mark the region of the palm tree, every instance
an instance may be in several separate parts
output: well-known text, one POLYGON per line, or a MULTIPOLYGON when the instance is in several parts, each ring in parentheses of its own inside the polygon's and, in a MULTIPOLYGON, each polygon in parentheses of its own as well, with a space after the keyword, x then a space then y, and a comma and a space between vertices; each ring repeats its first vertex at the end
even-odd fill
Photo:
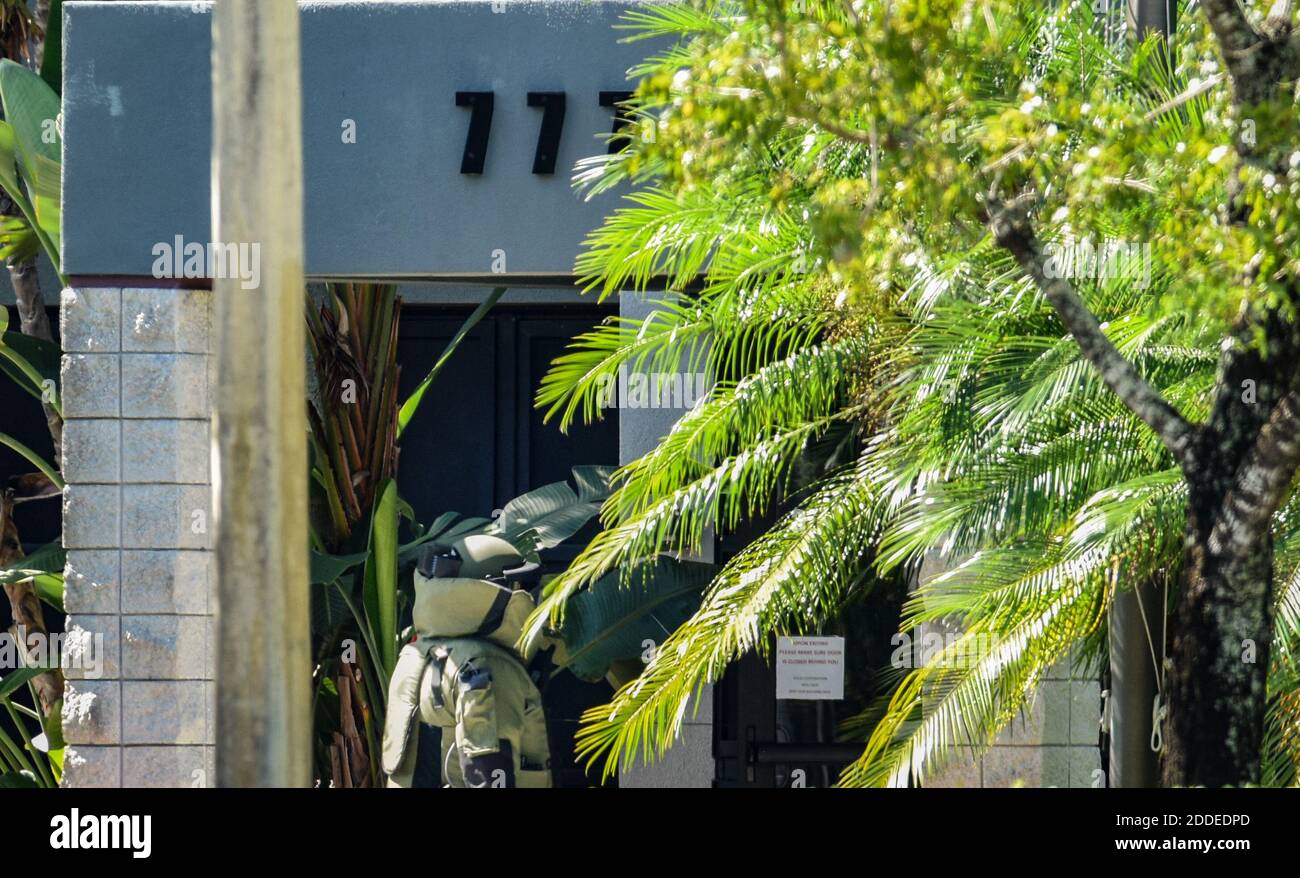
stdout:
MULTIPOLYGON (((605 528, 551 589, 533 627, 562 618, 566 601, 607 574, 665 552, 695 549, 711 529, 726 531, 781 507, 777 521, 718 572, 699 608, 657 651, 639 677, 585 717, 578 752, 612 772, 621 764, 662 755, 676 737, 690 698, 750 649, 765 653, 774 634, 808 631, 833 618, 849 599, 934 549, 965 561, 915 591, 899 624, 906 632, 937 619, 960 621, 964 637, 908 674, 895 674, 891 694, 843 731, 866 744, 863 755, 840 779, 846 785, 919 783, 963 747, 984 748, 1025 705, 1046 670, 1067 656, 1094 668, 1105 653, 1105 614, 1117 591, 1151 581, 1177 588, 1187 503, 1186 484, 1170 451, 1091 369, 1054 309, 1004 249, 922 212, 895 222, 890 260, 852 259, 834 248, 862 214, 842 207, 845 192, 871 200, 879 168, 872 140, 820 116, 810 121, 745 116, 726 80, 764 25, 731 3, 632 12, 636 32, 680 38, 640 71, 641 139, 620 155, 593 161, 582 177, 591 186, 631 178, 646 187, 596 232, 579 264, 594 289, 644 289, 658 275, 679 295, 644 321, 615 321, 575 341, 544 382, 538 401, 562 420, 596 416, 600 381, 620 369, 709 368, 718 384, 650 453, 622 468, 602 515, 605 528), (796 491, 790 477, 815 444, 846 425, 859 436, 861 452, 796 491), (690 153, 691 163, 673 165, 668 140, 698 143, 686 115, 711 119, 728 161, 690 153)), ((1090 10, 1077 6, 1013 17, 1015 56, 989 62, 968 97, 990 115, 1017 102, 1020 73, 1045 87, 1064 73, 1084 93, 1103 85, 1126 96, 1158 124, 1146 141, 1153 153, 1194 136, 1217 106, 1204 91, 1187 97, 1150 42, 1127 51, 1113 49, 1096 33, 1090 10)), ((1211 405, 1224 320, 1212 311, 1158 312, 1149 303, 1180 288, 1183 267, 1155 252, 1149 278, 1127 274, 1079 280, 1076 287, 1105 325, 1111 342, 1187 418, 1200 418, 1211 405)), ((1294 651, 1300 633, 1299 542, 1294 501, 1273 519, 1279 570, 1262 781, 1293 785, 1300 732, 1294 651)), ((1153 219, 1123 203, 1099 215, 1109 237, 1141 237, 1153 219)), ((846 7, 813 5, 829 30, 852 26, 846 7)), ((1184 49, 1203 39, 1203 21, 1187 18, 1175 42, 1184 49)))

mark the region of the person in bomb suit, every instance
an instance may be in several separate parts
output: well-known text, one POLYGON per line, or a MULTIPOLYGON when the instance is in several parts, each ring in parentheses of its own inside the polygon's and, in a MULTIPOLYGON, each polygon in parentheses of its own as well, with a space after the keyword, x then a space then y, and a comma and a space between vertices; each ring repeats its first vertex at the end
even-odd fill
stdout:
POLYGON ((447 546, 432 545, 423 552, 414 575, 413 637, 401 651, 390 683, 381 762, 389 787, 411 787, 419 757, 419 721, 442 729, 441 768, 445 787, 549 787, 551 783, 549 748, 540 691, 527 669, 537 651, 537 643, 521 651, 518 642, 526 620, 537 605, 528 588, 538 580, 540 566, 526 561, 510 543, 493 536, 473 535, 447 546))

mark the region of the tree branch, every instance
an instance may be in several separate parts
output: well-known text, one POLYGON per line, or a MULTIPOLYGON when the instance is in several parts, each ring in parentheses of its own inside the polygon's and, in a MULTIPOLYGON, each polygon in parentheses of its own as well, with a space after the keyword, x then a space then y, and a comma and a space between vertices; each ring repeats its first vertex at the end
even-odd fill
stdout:
POLYGON ((1283 82, 1292 82, 1300 78, 1300 34, 1289 38, 1280 51, 1280 73, 1283 82))
POLYGON ((1266 36, 1272 38, 1288 33, 1291 27, 1292 8, 1293 4, 1292 0, 1275 0, 1261 28, 1262 33, 1266 36))
POLYGON ((1255 31, 1237 0, 1202 0, 1201 4, 1230 70, 1236 75, 1235 65, 1240 64, 1240 59, 1262 40, 1261 35, 1255 31))
POLYGON ((1217 554, 1239 555, 1251 549, 1261 528, 1265 527, 1284 499, 1300 464, 1300 389, 1292 389, 1274 407, 1245 460, 1240 467, 1212 527, 1209 542, 1210 550, 1217 554))
POLYGON ((995 204, 989 209, 988 224, 997 242, 1011 253, 1053 306, 1062 322, 1077 342, 1083 356, 1097 371, 1106 385, 1135 414, 1152 429, 1185 470, 1194 465, 1192 451, 1196 428, 1181 416, 1114 346, 1104 333, 1099 322, 1067 280, 1049 276, 1040 244, 1022 208, 995 204))

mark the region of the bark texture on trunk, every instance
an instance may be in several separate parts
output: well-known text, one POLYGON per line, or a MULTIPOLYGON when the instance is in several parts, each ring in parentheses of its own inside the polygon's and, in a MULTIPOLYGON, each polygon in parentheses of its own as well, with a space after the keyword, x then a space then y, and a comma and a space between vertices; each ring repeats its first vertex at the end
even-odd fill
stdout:
POLYGON ((1166 675, 1167 714, 1163 774, 1165 786, 1233 786, 1258 782, 1265 711, 1265 690, 1272 633, 1273 542, 1266 527, 1243 557, 1223 558, 1210 550, 1204 521, 1206 509, 1189 521, 1181 592, 1171 627, 1173 634, 1166 675))

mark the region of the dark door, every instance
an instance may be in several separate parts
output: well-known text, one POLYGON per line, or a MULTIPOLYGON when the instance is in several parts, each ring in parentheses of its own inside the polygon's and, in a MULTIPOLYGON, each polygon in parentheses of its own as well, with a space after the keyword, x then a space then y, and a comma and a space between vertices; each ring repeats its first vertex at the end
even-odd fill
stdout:
MULTIPOLYGON (((0 432, 7 434, 53 463, 53 446, 39 401, 23 390, 5 374, 0 373, 0 432)), ((15 518, 25 549, 30 552, 59 538, 61 533, 61 505, 58 499, 49 499, 19 505, 15 518)), ((5 445, 0 444, 0 488, 12 477, 37 471, 26 459, 5 445)), ((9 331, 17 331, 18 317, 16 308, 0 305, 9 308, 9 331)), ((47 309, 57 340, 58 314, 57 309, 47 309)), ((8 607, 6 602, 0 612, 0 621, 7 620, 8 607)), ((7 623, 0 630, 7 630, 7 623)))
MULTIPOLYGON (((543 412, 533 407, 536 391, 552 360, 561 354, 571 339, 597 324, 614 309, 583 304, 579 306, 499 306, 474 328, 445 367, 402 439, 399 478, 400 493, 411 503, 420 521, 427 522, 448 509, 469 516, 486 516, 518 495, 548 483, 568 479, 573 465, 618 463, 618 421, 612 416, 590 426, 575 424, 566 436, 554 423, 543 424, 543 412)), ((552 679, 544 693, 556 786, 588 786, 594 783, 573 761, 573 739, 582 710, 608 700, 612 693, 606 684, 584 684, 565 672, 552 679)), ((407 306, 403 309, 399 349, 403 396, 415 388, 473 308, 407 306)), ((562 569, 596 529, 594 523, 567 544, 543 554, 549 573, 562 569)))

